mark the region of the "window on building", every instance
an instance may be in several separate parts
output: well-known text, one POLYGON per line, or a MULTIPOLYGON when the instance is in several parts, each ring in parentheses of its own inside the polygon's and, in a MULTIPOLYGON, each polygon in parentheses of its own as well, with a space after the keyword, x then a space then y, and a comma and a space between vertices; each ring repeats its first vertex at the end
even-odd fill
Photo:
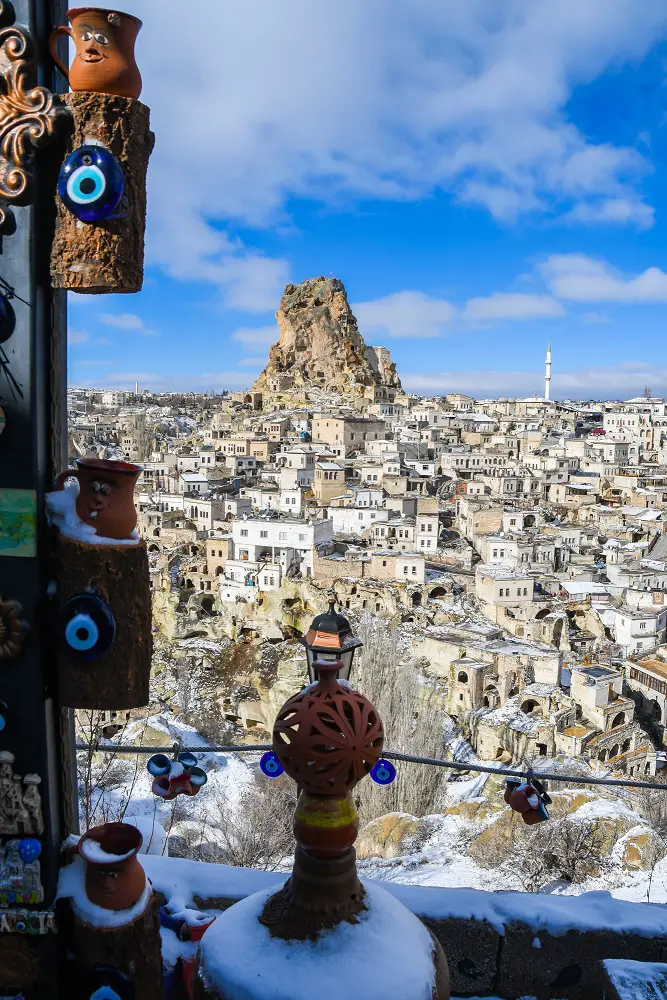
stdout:
POLYGON ((403 569, 404 575, 408 575, 409 569, 410 568, 406 565, 403 569))
POLYGON ((288 532, 283 531, 279 532, 279 540, 287 540, 287 533, 288 532))
POLYGON ((241 529, 240 532, 240 536, 243 537, 247 537, 248 535, 248 530, 246 529, 241 529))
POLYGON ((646 622, 640 622, 640 629, 646 629, 646 622))
POLYGON ((499 591, 499 596, 502 597, 504 596, 504 588, 500 588, 499 591))
POLYGON ((266 530, 261 530, 260 533, 260 538, 268 538, 268 531, 266 530))
POLYGON ((412 566, 412 575, 417 575, 417 568, 416 566, 412 566))

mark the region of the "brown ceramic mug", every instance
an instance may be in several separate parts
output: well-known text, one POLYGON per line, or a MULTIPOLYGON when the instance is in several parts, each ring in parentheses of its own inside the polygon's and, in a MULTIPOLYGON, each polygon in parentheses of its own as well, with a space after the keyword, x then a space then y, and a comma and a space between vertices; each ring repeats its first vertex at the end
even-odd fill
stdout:
POLYGON ((146 885, 145 871, 137 858, 137 854, 143 843, 143 837, 138 828, 130 824, 117 822, 104 824, 86 831, 77 846, 78 853, 87 864, 85 883, 87 897, 91 902, 107 910, 125 910, 133 906, 140 898, 146 885))
POLYGON ((137 524, 137 513, 134 502, 134 490, 137 479, 143 467, 131 463, 90 458, 76 459, 77 469, 67 469, 57 477, 57 489, 63 489, 67 478, 76 478, 79 483, 79 494, 76 500, 76 512, 84 523, 93 527, 99 536, 119 540, 130 538, 137 524))
POLYGON ((59 26, 50 35, 49 46, 52 57, 68 80, 72 91, 89 91, 137 99, 142 90, 142 79, 136 63, 134 50, 136 38, 142 22, 132 15, 113 10, 90 7, 70 9, 66 15, 72 26, 59 26), (69 36, 75 43, 76 53, 69 69, 64 65, 57 52, 57 42, 61 34, 69 36))

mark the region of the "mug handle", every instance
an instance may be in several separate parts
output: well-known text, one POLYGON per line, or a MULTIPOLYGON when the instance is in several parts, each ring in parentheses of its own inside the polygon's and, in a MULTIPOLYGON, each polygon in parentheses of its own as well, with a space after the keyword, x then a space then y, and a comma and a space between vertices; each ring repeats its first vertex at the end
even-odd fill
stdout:
POLYGON ((73 40, 75 40, 74 34, 71 28, 67 26, 59 26, 54 29, 51 34, 49 40, 49 51, 54 61, 69 83, 69 69, 61 60, 57 52, 57 41, 60 34, 67 34, 73 40))
POLYGON ((63 490, 64 488, 65 481, 70 478, 74 478, 78 479, 78 470, 74 469, 66 469, 57 476, 55 490, 63 490))

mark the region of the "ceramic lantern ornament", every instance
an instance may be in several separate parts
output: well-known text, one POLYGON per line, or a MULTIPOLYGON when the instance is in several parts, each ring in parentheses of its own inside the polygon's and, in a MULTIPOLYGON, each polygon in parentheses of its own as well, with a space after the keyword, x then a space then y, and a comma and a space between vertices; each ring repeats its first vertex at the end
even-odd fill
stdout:
POLYGON ((278 891, 264 890, 225 910, 205 933, 200 944, 197 971, 193 983, 193 1000, 216 1000, 241 994, 249 1000, 271 996, 278 1000, 309 1000, 314 996, 363 997, 367 1000, 387 1000, 388 993, 403 1000, 450 1000, 447 963, 440 944, 424 925, 385 891, 370 883, 365 887, 357 876, 354 847, 359 822, 351 790, 377 766, 380 779, 389 779, 391 766, 381 758, 384 737, 382 722, 372 703, 337 677, 345 665, 339 658, 314 658, 311 665, 319 680, 288 700, 278 713, 273 730, 273 750, 263 755, 260 767, 270 777, 282 769, 300 787, 293 828, 297 843, 291 877, 278 891), (235 950, 228 947, 229 938, 242 941, 253 961, 238 962, 235 950), (296 974, 277 977, 275 969, 285 963, 285 954, 296 974), (426 957, 418 970, 413 959, 416 953, 426 957), (390 934, 393 926, 400 926, 400 935, 390 934), (331 963, 331 955, 336 954, 335 970, 331 963))
POLYGON ((50 40, 50 50, 54 60, 68 80, 72 91, 86 91, 137 99, 140 95, 142 87, 141 76, 135 60, 135 44, 142 22, 132 15, 113 10, 91 7, 70 9, 66 14, 71 26, 60 26, 53 31, 50 40), (75 54, 70 68, 64 65, 57 52, 57 42, 62 34, 69 36, 75 44, 75 54))

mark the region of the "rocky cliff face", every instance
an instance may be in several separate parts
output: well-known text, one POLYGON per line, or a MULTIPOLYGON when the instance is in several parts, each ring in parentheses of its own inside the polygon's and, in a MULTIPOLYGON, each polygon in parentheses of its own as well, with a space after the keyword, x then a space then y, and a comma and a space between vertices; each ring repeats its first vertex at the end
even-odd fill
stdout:
POLYGON ((401 387, 400 379, 386 349, 366 347, 349 304, 344 286, 339 279, 321 277, 306 280, 298 285, 287 284, 276 317, 280 332, 279 341, 271 348, 267 366, 254 384, 253 389, 262 390, 316 385, 335 390, 349 390, 351 385, 401 387))

